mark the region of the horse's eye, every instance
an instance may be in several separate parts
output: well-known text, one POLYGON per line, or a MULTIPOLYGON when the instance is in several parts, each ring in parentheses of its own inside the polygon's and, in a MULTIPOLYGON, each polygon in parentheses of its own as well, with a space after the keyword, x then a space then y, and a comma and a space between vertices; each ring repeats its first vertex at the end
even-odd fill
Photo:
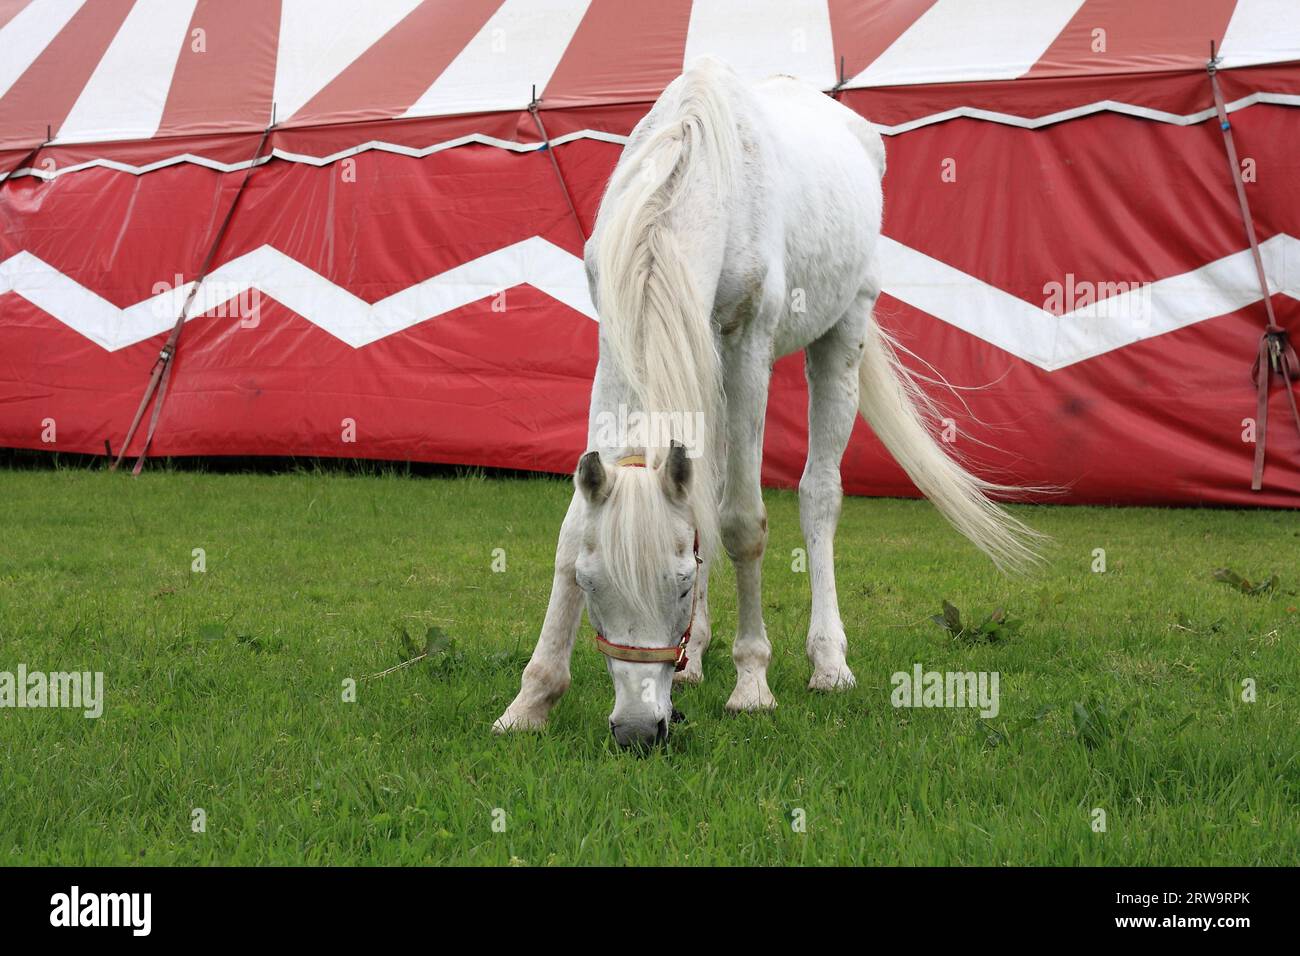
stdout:
POLYGON ((679 596, 679 601, 684 599, 691 593, 691 589, 687 588, 686 590, 682 592, 679 596))

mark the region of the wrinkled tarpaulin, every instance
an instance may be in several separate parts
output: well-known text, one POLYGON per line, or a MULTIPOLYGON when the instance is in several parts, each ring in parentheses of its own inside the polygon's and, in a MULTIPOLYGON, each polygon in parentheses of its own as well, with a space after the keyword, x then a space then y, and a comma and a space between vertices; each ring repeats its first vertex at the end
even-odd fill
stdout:
MULTIPOLYGON (((955 3, 665 3, 634 7, 609 0, 337 2, 0 0, 0 174, 22 166, 0 189, 0 445, 98 453, 124 436, 154 361, 274 110, 275 128, 200 291, 206 312, 187 322, 152 455, 282 454, 411 459, 569 472, 583 449, 597 338, 581 263, 581 237, 526 106, 536 85, 554 154, 587 231, 624 136, 689 55, 715 51, 751 75, 792 71, 829 90, 887 132, 885 289, 877 315, 915 354, 964 390, 969 409, 947 396, 961 451, 1001 479, 1068 486, 1073 501, 1300 504, 1300 437, 1288 430, 1279 391, 1263 494, 1248 491, 1253 446, 1242 439, 1256 397, 1249 377, 1263 312, 1203 68, 1210 38, 1223 39, 1223 82, 1239 150, 1253 163, 1248 189, 1281 324, 1295 329, 1300 283, 1300 157, 1296 157, 1300 65, 1296 22, 1265 0, 1126 5, 1107 0, 1050 0, 999 25, 1019 4, 988 2, 977 25, 955 3), (1110 316, 1088 303, 1096 288, 1115 299, 1110 316), (1107 29, 1107 55, 1094 53, 1096 28, 1107 29)), ((806 407, 800 357, 778 362, 767 435, 766 481, 790 486, 802 472, 806 407)), ((862 425, 845 457, 845 488, 857 493, 914 494, 910 484, 862 425)))

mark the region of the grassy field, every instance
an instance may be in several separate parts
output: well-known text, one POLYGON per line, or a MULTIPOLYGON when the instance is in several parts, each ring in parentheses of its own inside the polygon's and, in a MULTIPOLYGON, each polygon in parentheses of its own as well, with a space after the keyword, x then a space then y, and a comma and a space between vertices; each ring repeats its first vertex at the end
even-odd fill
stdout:
POLYGON ((799 536, 795 495, 767 494, 772 533, 765 574, 774 715, 731 717, 722 710, 735 676, 728 656, 736 609, 729 567, 714 580, 715 634, 702 685, 675 692, 687 719, 666 749, 643 759, 616 751, 605 726, 613 692, 584 622, 571 687, 544 734, 494 738, 488 727, 516 691, 548 597, 554 541, 570 490, 563 481, 316 473, 220 475, 154 470, 137 480, 97 470, 0 470, 0 669, 104 671, 104 716, 92 720, 70 710, 0 709, 0 864, 603 864, 1291 864, 1300 843, 1300 612, 1300 515, 1278 512, 1023 507, 1021 516, 1056 539, 1047 569, 1026 579, 1001 578, 923 502, 849 499, 838 538, 840 590, 857 690, 820 697, 806 692, 807 576, 790 570, 799 536), (999 672, 1001 713, 985 721, 972 709, 894 709, 890 675, 919 663, 927 669, 999 672), (946 598, 977 623, 999 606, 1012 621, 993 641, 954 637, 930 620, 946 598), (433 658, 366 680, 403 660, 433 627, 452 638, 433 658), (1212 578, 1225 565, 1256 581, 1278 572, 1279 584, 1250 596, 1212 578), (357 679, 356 702, 343 701, 346 679, 357 679), (1092 571, 1097 548, 1105 549, 1106 571, 1092 571), (1256 700, 1243 701, 1243 680, 1254 680, 1256 700), (505 572, 492 571, 496 548, 504 549, 505 572), (192 570, 201 547, 207 570, 192 570))

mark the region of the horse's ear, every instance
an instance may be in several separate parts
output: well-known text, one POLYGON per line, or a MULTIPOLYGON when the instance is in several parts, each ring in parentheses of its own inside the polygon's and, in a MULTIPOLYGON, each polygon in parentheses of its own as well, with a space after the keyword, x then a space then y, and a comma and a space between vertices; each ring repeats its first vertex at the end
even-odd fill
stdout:
POLYGON ((667 458, 661 467, 660 474, 664 489, 669 498, 678 501, 685 499, 690 484, 692 469, 692 463, 686 452, 686 446, 677 440, 672 440, 667 458))
POLYGON ((607 475, 599 453, 593 450, 583 455, 579 462, 575 477, 575 484, 591 504, 598 504, 606 498, 609 492, 607 475))

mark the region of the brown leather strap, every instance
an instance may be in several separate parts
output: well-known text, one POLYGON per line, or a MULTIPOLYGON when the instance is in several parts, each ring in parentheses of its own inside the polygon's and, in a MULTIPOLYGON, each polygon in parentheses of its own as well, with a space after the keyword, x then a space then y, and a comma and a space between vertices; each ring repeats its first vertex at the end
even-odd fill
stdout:
POLYGON ((1243 181, 1241 175, 1238 157, 1223 97, 1217 79, 1217 67, 1213 59, 1209 66, 1209 73, 1218 119, 1225 143, 1225 147, 1247 238, 1249 242, 1270 328, 1277 325, 1272 305, 1268 283, 1243 181))
POLYGON ((1278 324, 1273 307, 1270 290, 1253 222, 1230 123, 1217 77, 1217 58, 1212 44, 1210 59, 1207 65, 1218 121, 1223 135, 1225 147, 1247 239, 1249 243, 1267 319, 1267 324, 1259 342, 1258 351, 1252 370, 1252 378, 1257 388, 1256 422, 1256 442, 1251 487, 1254 492, 1262 489, 1266 450, 1268 404, 1273 377, 1276 373, 1287 395, 1297 429, 1300 434, 1300 415, 1292 383, 1300 379, 1300 363, 1284 329, 1278 324))
MULTIPOLYGON (((163 363, 162 367, 161 376, 158 381, 157 394, 141 451, 132 469, 132 475, 137 476, 141 473, 145 458, 151 446, 163 405, 174 363, 170 360, 163 363)), ((174 359, 176 353, 172 352, 170 356, 174 359)))
POLYGON ((111 465, 110 470, 115 471, 120 465, 157 388, 164 369, 168 365, 169 353, 165 346, 152 367, 150 378, 143 396, 126 434, 118 455, 111 465))
POLYGON ((1258 354, 1251 374, 1257 385, 1257 396, 1255 450, 1251 487, 1253 491, 1261 491, 1265 459, 1270 376, 1267 335, 1260 338, 1258 354))
POLYGON ((611 643, 599 634, 595 634, 596 649, 609 658, 636 663, 676 663, 683 657, 682 650, 686 643, 682 642, 671 647, 643 648, 611 643))
POLYGON ((1294 350, 1289 348, 1283 353, 1282 362, 1282 379, 1298 434, 1300 434, 1300 404, 1297 400, 1296 390, 1291 386, 1290 381, 1300 381, 1300 363, 1294 350))
POLYGON ((1264 471, 1269 397, 1274 375, 1278 378, 1288 399, 1293 419, 1300 435, 1300 409, 1292 383, 1300 380, 1300 360, 1284 329, 1271 326, 1260 339, 1258 355, 1252 368, 1252 377, 1257 389, 1256 446, 1252 476, 1252 490, 1261 491, 1264 471))

